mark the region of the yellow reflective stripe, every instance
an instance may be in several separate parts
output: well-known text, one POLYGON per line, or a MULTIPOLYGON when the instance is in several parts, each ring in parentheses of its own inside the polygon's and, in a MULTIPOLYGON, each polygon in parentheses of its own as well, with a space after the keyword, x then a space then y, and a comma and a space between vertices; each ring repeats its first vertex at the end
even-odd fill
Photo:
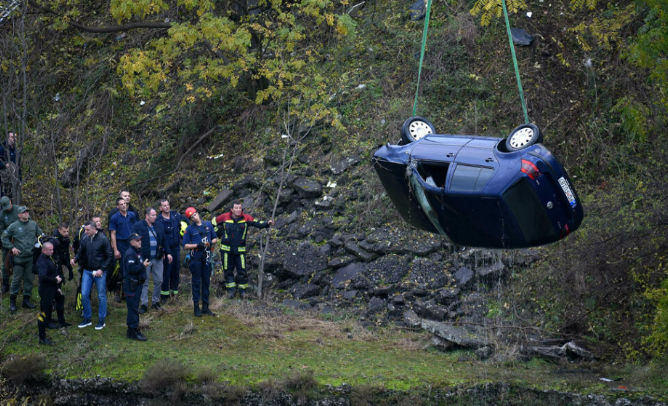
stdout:
POLYGON ((240 246, 238 249, 239 252, 245 252, 246 248, 245 246, 240 246))
POLYGON ((239 289, 246 289, 248 288, 248 284, 240 284, 238 285, 239 289))
POLYGON ((228 267, 228 255, 229 254, 225 253, 223 255, 223 269, 227 269, 228 267))
POLYGON ((46 315, 44 312, 41 312, 38 316, 38 321, 42 322, 45 321, 46 315))
POLYGON ((244 231, 242 235, 242 241, 245 240, 247 231, 248 231, 248 227, 246 227, 245 226, 244 231))
POLYGON ((245 268, 245 255, 240 255, 241 261, 241 266, 244 270, 245 268))
POLYGON ((225 251, 229 251, 230 250, 230 246, 221 244, 221 250, 225 251))
POLYGON ((226 288, 235 288, 237 286, 235 282, 231 282, 233 283, 227 283, 225 284, 226 288))
POLYGON ((235 221, 231 220, 227 220, 224 222, 228 223, 232 223, 235 221))
POLYGON ((178 291, 175 290, 171 292, 174 294, 175 295, 179 294, 178 293, 178 291))
POLYGON ((163 296, 169 296, 169 293, 171 292, 167 291, 160 291, 160 294, 163 296))

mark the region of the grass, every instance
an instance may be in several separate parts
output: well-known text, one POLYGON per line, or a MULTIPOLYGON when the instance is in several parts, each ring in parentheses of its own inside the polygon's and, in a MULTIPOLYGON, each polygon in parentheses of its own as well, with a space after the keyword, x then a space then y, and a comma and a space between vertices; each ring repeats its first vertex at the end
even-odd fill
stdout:
MULTIPOLYGON (((152 311, 141 316, 142 331, 148 338, 147 342, 132 341, 125 338, 126 305, 109 301, 111 312, 106 321, 107 327, 99 332, 92 328, 78 329, 76 325, 64 330, 49 330, 50 335, 57 343, 52 347, 38 347, 36 320, 37 311, 20 310, 14 315, 8 315, 8 297, 3 298, 0 316, 0 354, 5 366, 10 359, 40 351, 47 372, 66 378, 110 377, 127 381, 141 381, 148 386, 158 370, 169 370, 170 380, 191 382, 221 382, 234 386, 252 386, 268 382, 282 382, 289 387, 286 377, 297 377, 296 390, 308 392, 312 383, 336 386, 346 383, 354 386, 375 387, 399 391, 500 381, 532 388, 605 392, 610 385, 602 385, 594 374, 582 373, 575 380, 573 374, 554 374, 556 366, 539 360, 507 363, 477 361, 471 352, 462 351, 443 353, 429 348, 429 334, 393 328, 369 330, 361 328, 354 318, 342 316, 335 321, 329 321, 319 315, 292 311, 289 315, 277 306, 265 305, 255 300, 246 302, 216 298, 212 300, 211 306, 217 317, 194 318, 189 297, 183 296, 160 312, 152 311)), ((660 395, 659 379, 652 379, 644 387, 641 382, 624 381, 627 386, 635 385, 651 394, 660 395)), ((77 313, 68 302, 65 319, 74 324, 78 323, 77 313)), ((646 376, 627 369, 618 372, 626 378, 646 376)), ((66 286, 66 298, 71 299, 73 286, 66 286)), ((94 303, 93 322, 96 317, 94 303)), ((182 292, 190 292, 185 286, 182 292)))

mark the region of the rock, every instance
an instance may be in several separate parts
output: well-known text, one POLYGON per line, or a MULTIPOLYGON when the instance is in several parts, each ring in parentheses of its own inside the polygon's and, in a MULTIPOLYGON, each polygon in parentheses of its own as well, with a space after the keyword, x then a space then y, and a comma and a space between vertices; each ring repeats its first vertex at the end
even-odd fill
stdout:
POLYGON ((352 241, 345 242, 344 248, 349 252, 365 262, 369 262, 378 257, 378 255, 374 253, 370 253, 360 248, 358 244, 352 241))
POLYGON ((364 271, 364 266, 359 263, 352 263, 348 265, 339 269, 334 276, 332 282, 332 286, 338 289, 343 289, 351 282, 349 281, 359 274, 364 271))
POLYGON ((351 263, 357 259, 353 256, 349 255, 345 255, 341 257, 336 257, 329 260, 328 265, 328 267, 335 268, 339 268, 347 265, 351 263))
POLYGON ((461 293, 460 289, 456 288, 449 289, 441 289, 436 293, 435 300, 439 303, 447 306, 454 302, 459 298, 459 294, 461 293))
POLYGON ((456 285, 461 289, 466 289, 470 288, 473 283, 474 272, 466 267, 460 267, 454 275, 456 285))
POLYGON ((288 307, 300 310, 309 310, 312 308, 311 307, 308 303, 304 303, 297 300, 284 300, 281 305, 288 307))
POLYGON ((348 157, 344 158, 336 162, 330 166, 330 170, 334 175, 338 175, 342 173, 348 169, 352 166, 358 164, 360 161, 360 156, 355 155, 348 157))
POLYGON ((367 309, 367 313, 366 311, 367 316, 377 314, 385 310, 386 304, 385 300, 379 297, 375 297, 370 300, 367 309))
POLYGON ((489 265, 482 267, 476 268, 476 272, 481 280, 487 283, 493 284, 502 281, 506 268, 501 259, 489 265))
POLYGON ((314 274, 315 272, 326 269, 327 267, 326 257, 319 252, 316 246, 309 243, 304 243, 299 246, 297 250, 291 253, 286 253, 284 257, 283 268, 288 275, 293 278, 301 278, 302 276, 314 274))
POLYGON ((588 360, 594 360, 595 356, 590 352, 576 345, 572 340, 561 347, 561 351, 566 355, 572 357, 578 358, 582 358, 588 360))
POLYGON ((314 202, 314 206, 318 207, 317 208, 325 210, 330 208, 332 205, 332 198, 328 196, 324 196, 322 200, 318 200, 314 202))
POLYGON ((293 189, 298 193, 300 197, 305 198, 319 198, 322 194, 322 186, 319 182, 305 178, 306 177, 298 177, 292 185, 293 189))
POLYGON ((225 189, 218 193, 218 194, 208 206, 208 212, 213 213, 223 207, 233 195, 235 193, 231 190, 225 189))
POLYGON ((493 353, 493 349, 489 346, 485 346, 480 348, 479 348, 475 351, 475 355, 481 360, 486 360, 486 359, 490 358, 493 353))
POLYGON ((393 285, 401 282, 408 273, 409 269, 407 258, 394 255, 388 255, 377 259, 368 264, 364 273, 364 276, 371 281, 374 287, 378 287, 386 285, 393 285))
POLYGON ((450 275, 441 263, 436 263, 425 258, 418 257, 411 262, 411 271, 408 280, 423 289, 436 289, 444 287, 452 280, 450 275))
POLYGON ((447 309, 441 306, 437 305, 431 301, 425 302, 418 302, 413 305, 413 308, 417 314, 423 318, 431 320, 442 321, 446 319, 447 309))
POLYGON ((488 345, 487 335, 485 330, 476 326, 460 326, 428 320, 423 320, 421 324, 422 328, 445 340, 449 341, 460 347, 469 348, 480 348, 488 345))
POLYGON ((417 327, 421 325, 421 321, 419 317, 415 311, 411 310, 407 310, 403 315, 403 320, 406 325, 413 327, 417 327))
POLYGON ((349 300, 356 298, 358 294, 358 291, 356 290, 348 290, 343 293, 343 298, 349 300))
POLYGON ((292 295, 296 299, 303 299, 317 296, 320 292, 320 287, 316 285, 308 283, 304 284, 296 283, 291 290, 292 295))

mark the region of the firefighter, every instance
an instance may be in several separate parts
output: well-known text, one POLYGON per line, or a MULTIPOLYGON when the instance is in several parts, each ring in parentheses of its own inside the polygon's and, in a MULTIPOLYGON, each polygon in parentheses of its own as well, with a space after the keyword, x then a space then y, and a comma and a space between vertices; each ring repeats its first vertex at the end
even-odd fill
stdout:
POLYGON ((192 276, 192 295, 194 306, 194 315, 200 318, 203 314, 212 316, 216 316, 209 308, 209 295, 210 279, 212 270, 211 263, 212 257, 211 253, 214 245, 217 241, 212 224, 207 221, 203 221, 195 208, 190 207, 185 210, 185 216, 190 220, 191 224, 187 227, 183 237, 183 249, 190 251, 190 262, 189 266, 192 276), (202 302, 202 309, 199 307, 200 295, 202 302))
POLYGON ((243 203, 239 200, 233 202, 231 211, 217 216, 215 220, 217 229, 216 232, 221 241, 220 245, 225 285, 228 295, 230 299, 234 298, 238 290, 241 298, 245 299, 247 295, 248 281, 245 258, 246 250, 246 239, 249 225, 260 229, 267 228, 274 224, 273 219, 266 222, 261 221, 257 221, 251 216, 243 213, 243 203), (235 267, 237 272, 236 279, 234 273, 235 267))

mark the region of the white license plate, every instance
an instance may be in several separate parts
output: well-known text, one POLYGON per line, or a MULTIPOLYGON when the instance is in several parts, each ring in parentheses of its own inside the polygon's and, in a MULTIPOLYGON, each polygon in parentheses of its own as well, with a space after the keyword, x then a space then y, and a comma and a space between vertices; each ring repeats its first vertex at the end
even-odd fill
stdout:
POLYGON ((570 205, 574 208, 576 205, 576 200, 571 188, 567 181, 564 177, 560 177, 558 181, 568 200, 570 205))

